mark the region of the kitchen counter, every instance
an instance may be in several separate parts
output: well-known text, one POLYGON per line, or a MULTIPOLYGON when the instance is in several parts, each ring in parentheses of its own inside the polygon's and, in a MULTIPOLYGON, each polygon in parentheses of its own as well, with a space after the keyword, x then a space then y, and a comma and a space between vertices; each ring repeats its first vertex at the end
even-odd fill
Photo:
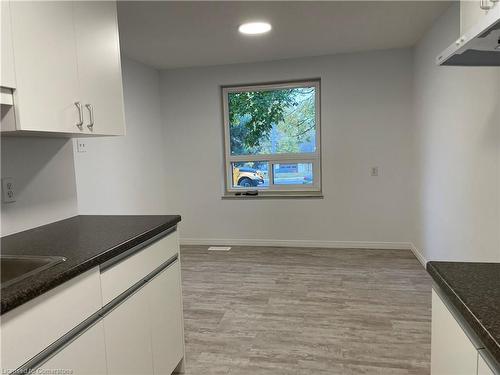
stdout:
POLYGON ((3 255, 60 256, 65 257, 66 261, 6 287, 1 289, 1 315, 77 276, 137 246, 162 232, 175 227, 182 217, 175 215, 119 216, 103 216, 81 215, 11 235, 1 238, 1 250, 3 255))
POLYGON ((436 262, 432 261, 427 263, 427 270, 441 290, 446 298, 469 325, 484 346, 496 361, 500 364, 500 263, 477 263, 455 262, 436 262))

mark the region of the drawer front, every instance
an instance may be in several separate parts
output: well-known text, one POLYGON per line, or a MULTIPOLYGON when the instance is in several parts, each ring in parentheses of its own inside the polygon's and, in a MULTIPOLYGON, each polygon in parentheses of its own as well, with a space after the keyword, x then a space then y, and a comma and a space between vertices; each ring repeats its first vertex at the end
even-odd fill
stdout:
POLYGON ((114 265, 101 271, 102 302, 104 306, 153 271, 163 263, 179 252, 178 236, 176 231, 160 239, 148 246, 140 250, 136 253, 120 261, 114 265))
POLYGON ((99 270, 97 267, 28 302, 3 315, 1 319, 2 361, 2 369, 15 370, 23 364, 83 321, 102 307, 99 270))

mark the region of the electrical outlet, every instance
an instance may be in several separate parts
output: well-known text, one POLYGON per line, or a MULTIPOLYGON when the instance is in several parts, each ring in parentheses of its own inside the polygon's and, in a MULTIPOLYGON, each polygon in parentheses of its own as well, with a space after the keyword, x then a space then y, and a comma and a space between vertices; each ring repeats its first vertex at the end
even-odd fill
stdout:
POLYGON ((15 202, 16 200, 14 185, 14 181, 12 177, 7 177, 2 179, 2 185, 3 201, 4 203, 8 203, 15 202))
POLYGON ((371 167, 371 176, 374 176, 375 177, 379 175, 379 171, 378 167, 371 167))
POLYGON ((76 139, 76 145, 78 154, 79 153, 83 153, 87 152, 87 144, 85 139, 76 139))

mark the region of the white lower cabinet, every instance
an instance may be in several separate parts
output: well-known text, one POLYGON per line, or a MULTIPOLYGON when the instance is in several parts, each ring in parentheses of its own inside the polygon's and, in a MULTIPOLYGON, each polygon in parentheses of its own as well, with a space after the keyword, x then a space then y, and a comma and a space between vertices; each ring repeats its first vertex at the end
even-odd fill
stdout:
POLYGON ((36 373, 44 374, 69 373, 76 375, 107 374, 106 357, 104 335, 103 324, 99 321, 52 357, 39 368, 36 373))
POLYGON ((432 290, 432 326, 431 349, 431 375, 475 375, 477 372, 477 350, 436 292, 432 290))
POLYGON ((184 341, 182 309, 182 301, 180 285, 180 266, 178 260, 153 279, 145 287, 145 292, 149 300, 149 321, 151 325, 153 358, 154 375, 171 374, 184 356, 184 341))
POLYGON ((18 368, 59 339, 102 308, 100 287, 99 268, 90 270, 1 316, 1 373, 7 373, 18 368))
POLYGON ((105 332, 106 349, 108 368, 108 374, 144 374, 153 374, 151 336, 148 307, 148 298, 143 287, 108 314, 103 320, 105 332))
POLYGON ((174 232, 159 239, 153 239, 150 245, 139 249, 135 253, 113 259, 111 264, 94 268, 33 300, 3 315, 1 322, 1 372, 7 374, 17 369, 21 373, 69 373, 77 375, 138 375, 170 375, 175 370, 183 370, 184 340, 179 251, 178 235, 174 232))
POLYGON ((477 375, 495 375, 494 371, 493 371, 484 359, 481 353, 484 350, 480 350, 478 354, 478 368, 477 375))
POLYGON ((108 368, 108 374, 141 374, 170 375, 182 359, 184 355, 182 304, 180 284, 180 270, 179 261, 176 260, 107 315, 104 319, 108 368))
POLYGON ((431 375, 496 375, 500 374, 498 370, 493 370, 484 359, 483 356, 487 357, 487 353, 477 338, 472 340, 470 337, 475 337, 474 333, 469 329, 464 330, 437 292, 433 288, 432 293, 432 325, 431 348, 431 375))

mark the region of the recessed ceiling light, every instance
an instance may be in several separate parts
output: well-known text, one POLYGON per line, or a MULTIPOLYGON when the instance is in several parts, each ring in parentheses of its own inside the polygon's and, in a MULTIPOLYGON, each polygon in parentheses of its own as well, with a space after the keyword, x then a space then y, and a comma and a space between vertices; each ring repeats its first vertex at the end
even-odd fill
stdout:
POLYGON ((262 34, 268 32, 272 29, 272 27, 269 23, 265 22, 248 22, 250 23, 245 23, 239 26, 239 32, 240 32, 247 35, 255 35, 262 34))

